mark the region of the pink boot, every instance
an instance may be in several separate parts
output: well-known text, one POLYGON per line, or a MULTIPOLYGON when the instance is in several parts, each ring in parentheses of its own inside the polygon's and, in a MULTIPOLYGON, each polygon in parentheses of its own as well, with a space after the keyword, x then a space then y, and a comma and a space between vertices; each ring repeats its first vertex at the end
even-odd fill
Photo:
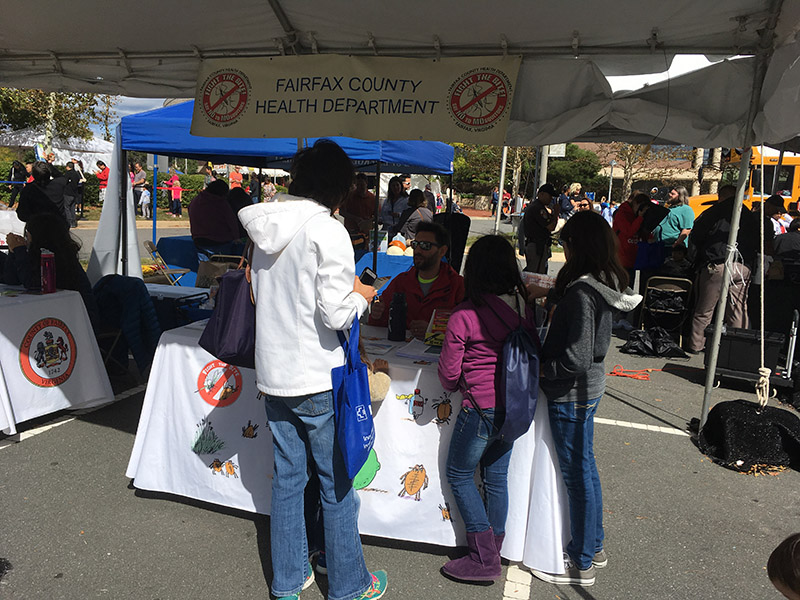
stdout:
POLYGON ((491 582, 499 578, 502 572, 499 554, 492 529, 474 533, 467 533, 468 554, 461 558, 450 561, 442 567, 442 572, 453 579, 470 582, 491 582))

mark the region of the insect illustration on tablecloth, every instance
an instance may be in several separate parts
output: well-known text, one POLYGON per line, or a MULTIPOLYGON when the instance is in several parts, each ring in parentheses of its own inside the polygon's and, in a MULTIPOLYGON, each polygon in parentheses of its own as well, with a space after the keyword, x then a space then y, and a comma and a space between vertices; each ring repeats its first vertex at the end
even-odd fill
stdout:
POLYGON ((225 473, 226 477, 232 476, 237 479, 238 477, 236 470, 240 467, 232 462, 233 461, 227 460, 224 464, 225 473))
POLYGON ((449 424, 452 413, 452 406, 449 392, 444 392, 442 396, 437 401, 432 404, 433 409, 436 410, 436 424, 449 424))
POLYGON ((423 465, 419 464, 412 467, 400 477, 400 481, 404 484, 398 495, 399 497, 412 496, 415 501, 421 501, 421 491, 428 488, 429 480, 426 471, 423 465))
POLYGON ((214 475, 218 473, 223 474, 227 477, 234 476, 234 478, 239 478, 235 471, 240 467, 229 460, 224 462, 223 462, 216 458, 208 465, 214 475))
POLYGON ((216 434, 210 421, 203 417, 197 425, 197 430, 194 437, 191 449, 196 454, 213 454, 224 448, 225 442, 216 434))
POLYGON ((438 507, 441 513, 442 521, 452 521, 449 502, 445 501, 444 506, 440 503, 438 507))
POLYGON ((242 427, 242 437, 252 439, 257 437, 257 431, 259 427, 259 423, 253 424, 249 419, 246 427, 242 427))
POLYGON ((215 459, 208 465, 212 470, 213 474, 221 473, 225 464, 217 458, 213 458, 215 459))

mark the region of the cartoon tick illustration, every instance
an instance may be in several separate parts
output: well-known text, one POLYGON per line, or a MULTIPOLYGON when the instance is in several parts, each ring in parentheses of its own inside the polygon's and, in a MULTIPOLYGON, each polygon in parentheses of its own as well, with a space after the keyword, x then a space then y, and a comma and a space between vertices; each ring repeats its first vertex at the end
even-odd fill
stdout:
POLYGON ((445 393, 445 395, 437 402, 433 404, 433 407, 436 411, 437 416, 436 419, 437 424, 449 423, 452 412, 452 406, 449 394, 445 393))
POLYGON ((221 473, 224 465, 218 458, 215 458, 209 466, 212 470, 212 474, 221 473))
POLYGON ((421 490, 428 488, 429 480, 426 471, 423 465, 419 464, 413 467, 399 478, 404 485, 398 495, 399 497, 410 496, 414 496, 414 501, 420 501, 421 490))
POLYGON ((438 507, 441 513, 442 519, 444 521, 452 521, 449 502, 445 502, 444 507, 440 503, 438 507))
POLYGON ((242 427, 242 437, 251 439, 257 437, 257 429, 259 428, 259 424, 252 424, 251 420, 248 420, 248 423, 246 427, 242 427))
POLYGON ((233 476, 235 478, 239 478, 235 471, 240 467, 229 460, 224 463, 225 473, 226 477, 233 476))

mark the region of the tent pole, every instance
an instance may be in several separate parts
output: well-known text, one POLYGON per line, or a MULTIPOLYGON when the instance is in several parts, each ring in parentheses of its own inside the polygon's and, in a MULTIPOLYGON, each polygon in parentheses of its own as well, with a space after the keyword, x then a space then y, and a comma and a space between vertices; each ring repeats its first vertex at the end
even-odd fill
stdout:
POLYGON ((717 365, 723 322, 728 295, 739 224, 745 189, 749 176, 749 167, 754 139, 753 125, 760 102, 764 78, 772 55, 774 33, 781 10, 783 0, 772 0, 767 24, 761 33, 753 80, 753 85, 743 144, 745 149, 741 157, 739 175, 731 222, 730 232, 728 237, 726 258, 721 289, 714 320, 714 329, 708 356, 704 394, 698 433, 704 426, 709 412, 717 365))
POLYGON ((452 172, 449 176, 449 181, 447 202, 446 211, 447 219, 449 219, 449 216, 453 210, 453 176, 452 172))
POLYGON ((120 257, 122 275, 128 276, 128 252, 127 209, 127 194, 129 175, 127 160, 127 150, 120 150, 118 166, 120 182, 119 183, 119 196, 120 214, 119 218, 120 222, 120 238, 121 242, 120 257))
MULTIPOLYGON (((771 195, 778 193, 777 189, 778 185, 780 169, 781 169, 784 157, 785 149, 785 141, 780 146, 779 152, 779 156, 777 164, 774 172, 773 179, 771 186, 771 195)), ((762 154, 762 160, 763 158, 763 152, 762 154)))
MULTIPOLYGON (((154 155, 153 158, 154 165, 153 174, 153 191, 151 199, 152 237, 152 241, 154 245, 157 243, 156 218, 157 211, 158 185, 158 155, 154 155)), ((170 200, 170 194, 168 190, 168 204, 170 200)))
POLYGON ((380 179, 381 175, 380 162, 376 163, 375 203, 374 208, 373 246, 373 271, 378 275, 377 266, 378 240, 380 201, 379 197, 380 189, 380 179))
POLYGON ((502 212, 502 208, 504 195, 504 189, 508 147, 504 145, 502 153, 501 168, 500 179, 498 193, 498 202, 493 230, 494 235, 498 234, 502 212))

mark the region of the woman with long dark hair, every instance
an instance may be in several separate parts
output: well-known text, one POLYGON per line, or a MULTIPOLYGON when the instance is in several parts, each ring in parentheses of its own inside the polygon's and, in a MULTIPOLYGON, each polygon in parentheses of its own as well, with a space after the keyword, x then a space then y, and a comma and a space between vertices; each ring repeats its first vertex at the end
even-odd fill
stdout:
POLYGON ((498 437, 505 417, 504 406, 499 396, 496 384, 505 338, 521 323, 533 337, 537 336, 533 312, 526 304, 527 297, 513 248, 509 242, 500 236, 484 236, 471 247, 465 266, 464 280, 466 300, 457 306, 449 319, 438 367, 439 380, 447 391, 461 390, 464 398, 453 432, 447 459, 446 474, 467 532, 468 555, 444 564, 442 571, 448 577, 462 581, 493 581, 501 575, 500 552, 504 537, 508 505, 507 474, 513 443, 498 437), (474 475, 479 466, 484 488, 485 503, 475 484, 474 475))
POLYGON ((379 216, 384 230, 392 231, 399 222, 400 215, 408 208, 408 195, 404 192, 401 177, 395 177, 390 178, 387 189, 387 196, 382 205, 379 216))
POLYGON ((99 313, 89 280, 78 258, 80 243, 70 234, 68 225, 59 215, 48 213, 40 213, 31 217, 26 224, 24 237, 13 234, 6 235, 9 253, 4 262, 3 269, 3 282, 12 285, 22 285, 31 290, 41 289, 41 253, 44 248, 53 252, 56 270, 56 285, 58 289, 73 290, 80 293, 93 326, 97 326, 99 319, 99 313))
MULTIPOLYGON (((605 390, 605 357, 610 344, 613 310, 631 311, 642 299, 628 288, 628 274, 618 258, 616 236, 600 214, 593 211, 577 212, 566 223, 560 234, 567 260, 558 274, 554 290, 548 296, 556 305, 542 353, 540 386, 547 396, 550 421, 561 470, 568 493, 571 539, 566 548, 564 574, 545 573, 534 569, 533 574, 544 581, 560 584, 587 586, 595 584, 595 567, 604 567, 607 562, 603 543, 602 492, 593 449, 593 418, 605 390)), ((544 289, 531 287, 532 295, 543 295, 544 289)))

